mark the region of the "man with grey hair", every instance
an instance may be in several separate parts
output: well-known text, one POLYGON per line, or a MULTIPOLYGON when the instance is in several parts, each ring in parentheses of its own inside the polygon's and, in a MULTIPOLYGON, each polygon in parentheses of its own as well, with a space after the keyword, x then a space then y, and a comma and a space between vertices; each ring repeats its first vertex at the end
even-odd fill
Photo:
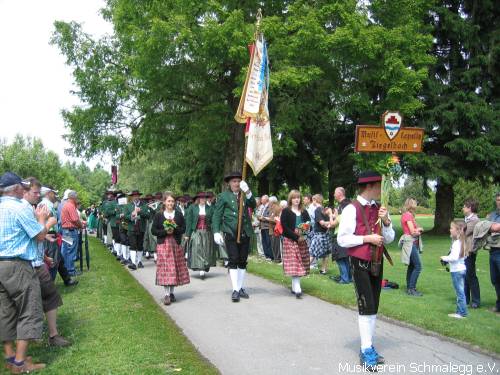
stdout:
POLYGON ((36 340, 42 338, 43 321, 41 292, 39 280, 33 268, 31 263, 36 257, 38 242, 44 241, 48 229, 56 223, 55 217, 49 218, 49 213, 46 207, 38 207, 34 212, 30 206, 23 203, 24 187, 29 188, 29 184, 14 173, 6 172, 0 178, 0 187, 3 191, 3 195, 0 199, 0 339, 4 347, 5 365, 13 373, 26 373, 36 371, 44 368, 46 364, 34 364, 26 354, 30 340, 36 340), (16 340, 16 349, 13 348, 16 340))
POLYGON ((70 190, 67 195, 68 197, 67 202, 65 203, 61 213, 61 222, 63 241, 61 252, 64 260, 65 266, 68 271, 69 275, 74 276, 81 274, 75 269, 74 262, 76 256, 79 240, 79 235, 78 230, 84 227, 84 223, 80 219, 77 209, 77 195, 76 191, 70 190))
POLYGON ((264 253, 267 260, 272 260, 274 259, 271 247, 271 242, 269 234, 269 196, 264 194, 261 198, 261 206, 259 212, 257 213, 257 217, 260 222, 261 236, 262 240, 262 244, 264 253))

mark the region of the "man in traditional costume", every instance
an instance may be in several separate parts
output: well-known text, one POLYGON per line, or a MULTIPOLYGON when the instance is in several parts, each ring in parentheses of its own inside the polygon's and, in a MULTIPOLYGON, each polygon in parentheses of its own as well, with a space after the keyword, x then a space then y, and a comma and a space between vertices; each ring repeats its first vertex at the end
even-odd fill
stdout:
POLYGON ((106 200, 102 204, 102 214, 104 219, 103 228, 103 240, 106 245, 111 242, 113 250, 113 254, 119 257, 121 253, 120 243, 119 238, 119 231, 116 218, 116 210, 117 206, 116 193, 119 193, 109 189, 106 192, 106 200))
POLYGON ((246 182, 242 180, 242 175, 238 172, 232 172, 223 179, 229 186, 229 190, 220 194, 215 205, 212 223, 212 227, 214 234, 214 240, 218 246, 225 246, 228 256, 228 266, 233 290, 231 298, 233 302, 239 302, 240 298, 250 298, 243 287, 246 270, 250 241, 253 230, 249 213, 249 209, 255 209, 256 202, 246 182), (243 218, 240 242, 237 241, 237 235, 239 204, 239 197, 241 193, 245 194, 243 210, 243 218))
POLYGON ((348 248, 349 259, 357 298, 359 315, 358 320, 361 340, 360 359, 361 365, 370 371, 376 371, 377 365, 385 362, 383 357, 378 354, 373 345, 373 339, 379 303, 383 273, 383 261, 380 248, 393 241, 395 234, 386 208, 378 205, 375 200, 379 200, 381 195, 381 186, 382 176, 375 172, 368 171, 360 174, 358 181, 359 194, 356 199, 343 210, 342 216, 337 237, 338 244, 343 247, 348 248))
POLYGON ((144 267, 142 263, 143 244, 147 221, 150 216, 150 211, 146 203, 140 200, 141 193, 136 189, 128 194, 131 197, 132 201, 126 205, 124 210, 125 218, 128 224, 127 231, 130 249, 131 263, 127 266, 132 270, 144 267))

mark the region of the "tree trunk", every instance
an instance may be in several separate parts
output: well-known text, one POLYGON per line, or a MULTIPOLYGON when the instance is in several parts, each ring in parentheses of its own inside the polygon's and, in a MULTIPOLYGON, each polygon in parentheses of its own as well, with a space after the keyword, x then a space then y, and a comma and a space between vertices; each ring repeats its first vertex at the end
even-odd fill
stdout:
POLYGON ((269 181, 265 172, 261 172, 261 173, 258 178, 257 176, 258 184, 258 189, 256 192, 259 196, 266 195, 264 194, 269 195, 270 193, 270 185, 269 181))
POLYGON ((434 227, 432 231, 433 234, 443 235, 444 234, 449 234, 449 226, 451 222, 454 218, 453 216, 454 204, 454 194, 453 185, 446 183, 438 181, 436 195, 436 206, 434 223, 434 227))

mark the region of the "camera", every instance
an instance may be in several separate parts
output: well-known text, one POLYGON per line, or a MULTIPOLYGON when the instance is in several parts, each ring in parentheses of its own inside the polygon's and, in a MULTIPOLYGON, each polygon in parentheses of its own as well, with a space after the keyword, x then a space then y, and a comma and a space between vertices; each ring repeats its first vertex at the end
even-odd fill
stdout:
POLYGON ((441 259, 440 262, 443 267, 445 267, 447 272, 449 272, 449 264, 448 262, 441 259))

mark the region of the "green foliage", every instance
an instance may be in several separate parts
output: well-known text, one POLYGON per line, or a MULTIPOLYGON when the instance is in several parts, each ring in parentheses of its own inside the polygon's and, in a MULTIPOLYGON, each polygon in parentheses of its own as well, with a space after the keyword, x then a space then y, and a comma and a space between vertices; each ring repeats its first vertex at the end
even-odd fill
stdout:
POLYGON ((28 137, 24 138, 18 134, 9 145, 4 141, 0 142, 0 175, 7 171, 11 171, 19 175, 24 178, 31 176, 35 177, 44 185, 49 185, 60 191, 60 196, 67 189, 71 189, 77 191, 83 207, 86 207, 93 203, 99 202, 110 179, 110 175, 99 166, 92 171, 82 163, 78 166, 74 164, 68 164, 62 165, 57 155, 52 151, 45 149, 40 139, 28 137))
MULTIPOLYGON (((216 186, 227 169, 240 168, 243 142, 240 126, 234 124, 233 117, 239 100, 248 62, 247 46, 253 39, 256 4, 229 1, 191 2, 184 0, 139 2, 135 0, 108 1, 102 15, 114 25, 114 34, 95 41, 77 23, 56 21, 52 42, 58 46, 72 68, 82 105, 63 112, 74 153, 88 157, 109 151, 115 159, 126 156, 121 160, 126 169, 151 158, 147 150, 159 153, 167 165, 161 169, 169 174, 163 179, 177 189, 193 189, 199 186, 216 186)), ((433 59, 426 53, 432 42, 428 27, 423 22, 431 0, 362 3, 352 0, 307 2, 309 1, 283 1, 261 3, 264 16, 261 28, 268 40, 271 65, 270 106, 275 161, 266 169, 265 177, 272 189, 279 190, 285 183, 292 188, 307 184, 315 192, 330 192, 334 186, 352 187, 354 161, 350 156, 354 139, 354 124, 377 122, 381 113, 388 108, 398 108, 407 116, 413 116, 423 107, 418 95, 433 59)), ((150 183, 151 189, 159 185, 156 179, 150 183)))
POLYGON ((460 178, 454 186, 455 198, 454 213, 455 217, 463 217, 462 208, 465 200, 469 198, 476 199, 479 203, 479 207, 478 214, 480 218, 485 218, 490 213, 495 210, 495 196, 496 192, 500 191, 500 185, 496 185, 490 182, 485 183, 479 180, 471 181, 466 181, 460 178))

